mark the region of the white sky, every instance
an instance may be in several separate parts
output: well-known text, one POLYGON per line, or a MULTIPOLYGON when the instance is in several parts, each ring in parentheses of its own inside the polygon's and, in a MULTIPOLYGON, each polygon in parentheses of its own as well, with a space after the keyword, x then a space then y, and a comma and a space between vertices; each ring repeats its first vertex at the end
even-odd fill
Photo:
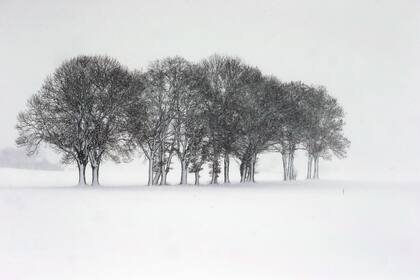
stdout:
POLYGON ((14 145, 16 134, 14 127, 17 113, 24 108, 26 99, 40 88, 43 81, 63 60, 79 54, 107 54, 116 58, 131 68, 145 68, 150 61, 166 56, 181 55, 192 60, 198 60, 216 52, 241 56, 248 63, 259 66, 264 73, 273 74, 285 81, 295 80, 324 85, 340 100, 347 114, 346 132, 352 143, 348 159, 332 161, 328 168, 356 179, 360 176, 370 174, 377 177, 414 180, 420 179, 420 94, 418 85, 420 74, 420 0, 381 1, 238 1, 112 1, 0 0, 0 127, 1 131, 0 148, 14 145))

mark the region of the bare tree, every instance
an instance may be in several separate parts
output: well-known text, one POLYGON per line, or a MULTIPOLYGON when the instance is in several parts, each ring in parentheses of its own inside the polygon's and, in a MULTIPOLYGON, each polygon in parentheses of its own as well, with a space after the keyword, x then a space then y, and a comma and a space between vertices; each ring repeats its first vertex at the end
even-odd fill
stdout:
POLYGON ((169 106, 163 97, 150 89, 150 84, 152 81, 145 76, 138 73, 136 77, 138 83, 143 83, 147 86, 144 91, 137 91, 135 97, 128 108, 127 113, 127 122, 125 127, 128 132, 133 143, 140 147, 145 156, 148 160, 149 164, 148 173, 148 186, 155 184, 156 176, 155 174, 159 174, 156 170, 156 166, 159 162, 159 150, 162 132, 165 131, 170 119, 163 109, 169 106))
MULTIPOLYGON (((208 139, 205 135, 201 140, 198 139, 202 137, 194 137, 195 141, 193 141, 190 147, 190 158, 191 158, 189 167, 189 171, 194 174, 195 179, 194 184, 199 186, 200 182, 200 173, 203 169, 203 165, 208 161, 209 155, 209 151, 208 146, 209 144, 208 139)), ((206 130, 202 125, 203 129, 203 134, 206 135, 206 130)))
POLYGON ((99 168, 102 159, 107 156, 117 158, 111 153, 122 150, 117 148, 120 144, 121 129, 118 123, 130 95, 129 87, 130 83, 130 74, 115 60, 105 56, 80 56, 64 62, 51 76, 47 78, 40 91, 29 100, 27 110, 19 114, 17 127, 19 135, 16 141, 19 146, 26 146, 30 154, 36 152, 40 143, 44 142, 49 144, 56 150, 63 154, 63 162, 68 163, 76 161, 79 171, 79 184, 86 185, 85 170, 90 159, 93 175, 92 184, 98 184, 99 168))
POLYGON ((342 158, 346 156, 346 151, 350 144, 350 141, 343 136, 344 118, 344 112, 342 108, 338 103, 336 99, 328 95, 325 87, 313 87, 313 93, 307 99, 307 117, 309 125, 305 128, 305 136, 304 145, 308 155, 307 178, 319 179, 319 158, 331 159, 332 155, 342 158))
POLYGON ((170 170, 173 156, 177 154, 180 160, 181 166, 181 182, 185 183, 188 166, 185 156, 187 146, 185 141, 188 141, 186 137, 185 118, 187 111, 192 109, 189 103, 192 94, 194 94, 193 83, 195 82, 193 66, 186 59, 178 57, 169 57, 153 62, 149 68, 146 74, 150 84, 150 89, 155 95, 159 96, 163 106, 160 107, 160 113, 165 122, 160 133, 159 145, 160 171, 157 176, 161 176, 160 184, 165 186, 167 174, 170 170))
POLYGON ((283 122, 279 123, 277 130, 277 135, 274 140, 275 145, 272 147, 277 151, 281 153, 283 166, 283 176, 284 180, 296 180, 296 170, 294 164, 295 154, 298 149, 302 149, 302 145, 306 123, 305 101, 310 91, 310 87, 301 82, 291 82, 283 84, 283 90, 285 94, 283 101, 286 105, 287 109, 287 114, 284 115, 283 122))
POLYGON ((180 145, 179 138, 176 138, 176 129, 180 128, 176 122, 176 116, 180 117, 180 98, 185 94, 190 94, 190 84, 194 81, 191 76, 193 72, 192 65, 187 61, 180 57, 174 57, 154 61, 148 68, 144 76, 144 80, 146 88, 139 102, 145 105, 140 107, 136 106, 132 106, 129 114, 131 126, 130 133, 135 142, 141 147, 145 155, 149 161, 149 174, 148 185, 154 185, 160 183, 162 185, 166 185, 166 178, 171 166, 172 159, 177 150, 177 145, 180 145))
POLYGON ((207 103, 209 107, 209 119, 210 139, 212 150, 213 150, 211 172, 212 178, 211 183, 217 183, 217 178, 220 171, 219 164, 219 159, 222 152, 223 158, 224 183, 230 183, 230 178, 229 174, 230 166, 230 156, 234 151, 234 144, 239 134, 240 111, 241 95, 244 87, 249 83, 247 80, 247 67, 240 58, 218 55, 214 55, 200 62, 206 74, 211 90, 207 91, 207 103))
POLYGON ((88 112, 92 110, 95 99, 90 93, 91 84, 90 77, 84 72, 91 58, 82 56, 65 61, 51 76, 47 78, 42 87, 35 95, 31 97, 27 104, 27 109, 18 115, 18 121, 16 126, 19 135, 16 141, 18 146, 25 146, 29 154, 36 153, 41 143, 43 142, 48 144, 63 155, 63 162, 68 163, 73 161, 77 163, 79 176, 79 185, 86 185, 85 171, 89 155, 89 148, 92 130, 92 124, 88 116, 88 112))
POLYGON ((143 91, 143 84, 138 82, 133 75, 136 74, 131 74, 114 59, 107 57, 96 56, 91 58, 89 65, 86 69, 91 80, 91 93, 94 97, 94 105, 88 113, 88 117, 93 129, 89 143, 89 159, 92 170, 92 185, 99 185, 99 171, 100 165, 103 159, 108 157, 118 162, 122 156, 128 157, 129 146, 126 131, 123 124, 125 120, 125 113, 136 91, 143 91))
POLYGON ((177 78, 179 87, 176 93, 174 105, 174 124, 175 150, 180 161, 181 169, 181 175, 180 184, 187 184, 187 177, 189 164, 195 161, 195 164, 199 164, 197 160, 200 154, 201 144, 204 140, 207 129, 203 121, 205 109, 202 100, 202 96, 201 92, 206 90, 207 83, 201 67, 184 62, 178 72, 177 78))
POLYGON ((130 72, 115 60, 105 56, 80 56, 66 61, 46 80, 41 88, 28 102, 26 110, 18 114, 17 129, 19 134, 16 141, 19 146, 24 146, 29 154, 36 153, 42 143, 46 143, 61 154, 64 163, 76 162, 79 170, 79 185, 86 185, 85 170, 89 161, 92 169, 92 185, 99 185, 99 170, 101 162, 107 158, 117 161, 129 157, 134 147, 139 147, 149 162, 148 185, 165 184, 174 156, 179 159, 181 167, 181 184, 186 184, 188 171, 195 173, 195 184, 199 184, 202 167, 206 162, 210 164, 211 184, 217 184, 223 157, 224 182, 229 183, 230 157, 234 156, 240 160, 241 182, 254 182, 256 163, 260 153, 272 150, 280 152, 283 160, 283 173, 285 181, 297 178, 293 160, 297 149, 305 149, 308 157, 307 178, 319 178, 319 159, 329 159, 334 155, 340 158, 345 157, 350 141, 343 135, 344 113, 337 100, 329 95, 324 87, 309 86, 301 82, 282 83, 274 77, 264 77, 257 68, 248 66, 236 57, 214 55, 196 65, 180 57, 171 57, 153 61, 144 74, 139 72, 130 72))
POLYGON ((243 91, 242 101, 243 100, 240 125, 241 129, 241 135, 235 143, 235 153, 241 162, 240 166, 241 182, 255 182, 255 178, 256 164, 259 154, 265 151, 268 151, 274 140, 277 135, 277 127, 281 125, 285 120, 285 116, 288 112, 282 85, 278 80, 273 77, 262 77, 261 73, 256 69, 249 68, 249 85, 247 89, 243 91))

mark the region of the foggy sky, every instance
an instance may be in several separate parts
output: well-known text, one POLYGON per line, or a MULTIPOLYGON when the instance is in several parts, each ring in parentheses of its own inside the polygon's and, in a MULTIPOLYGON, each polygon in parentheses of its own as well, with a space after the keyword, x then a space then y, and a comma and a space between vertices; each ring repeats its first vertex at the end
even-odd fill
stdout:
POLYGON ((155 1, 66 1, 44 0, 32 1, 0 0, 0 148, 14 146, 16 114, 25 107, 26 99, 39 89, 44 79, 64 60, 80 54, 108 54, 131 68, 144 69, 153 59, 180 54, 193 62, 215 53, 237 55, 250 64, 258 66, 264 73, 275 75, 284 81, 301 80, 307 83, 325 85, 330 94, 338 98, 346 112, 346 135, 352 142, 347 159, 326 164, 328 169, 355 179, 369 174, 376 177, 416 180, 420 179, 420 93, 419 88, 420 66, 420 1, 413 0, 385 1, 239 1, 155 1))

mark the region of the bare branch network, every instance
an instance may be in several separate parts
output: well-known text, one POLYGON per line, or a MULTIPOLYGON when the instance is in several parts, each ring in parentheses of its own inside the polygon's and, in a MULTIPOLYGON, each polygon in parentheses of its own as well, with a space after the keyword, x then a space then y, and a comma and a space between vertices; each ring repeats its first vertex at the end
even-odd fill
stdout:
POLYGON ((223 182, 229 184, 229 165, 232 156, 240 161, 241 182, 254 182, 256 162, 261 152, 274 151, 281 153, 284 180, 296 180, 294 159, 297 149, 305 149, 308 158, 307 179, 319 178, 319 159, 330 159, 334 155, 340 158, 345 157, 350 141, 343 136, 344 112, 337 100, 329 95, 325 87, 307 85, 301 82, 281 82, 275 77, 263 75, 258 68, 245 64, 240 58, 214 55, 197 63, 192 63, 181 57, 171 57, 157 60, 150 64, 145 72, 131 71, 112 58, 105 56, 79 56, 66 61, 50 76, 45 81, 41 89, 29 99, 26 109, 19 114, 16 127, 18 131, 17 145, 26 147, 29 154, 36 153, 41 143, 45 143, 61 154, 64 163, 76 163, 79 171, 79 185, 86 185, 85 170, 89 163, 92 169, 92 185, 99 185, 99 169, 102 162, 107 159, 117 161, 131 158, 136 150, 141 150, 149 162, 148 185, 167 184, 166 178, 175 157, 179 160, 181 168, 180 184, 186 184, 188 172, 195 174, 195 184, 200 184, 200 173, 206 163, 210 166, 211 184, 217 184, 223 163, 223 182))

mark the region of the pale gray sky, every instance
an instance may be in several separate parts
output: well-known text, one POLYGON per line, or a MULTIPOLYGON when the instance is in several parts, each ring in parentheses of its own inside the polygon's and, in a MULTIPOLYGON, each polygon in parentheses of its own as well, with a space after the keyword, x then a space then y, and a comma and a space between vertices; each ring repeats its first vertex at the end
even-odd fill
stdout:
POLYGON ((419 87, 420 67, 420 0, 372 1, 365 0, 353 1, 230 1, 226 0, 188 1, 112 1, 0 0, 0 128, 2 132, 0 139, 0 148, 14 145, 16 134, 14 127, 17 113, 24 108, 26 99, 40 87, 43 81, 63 60, 79 54, 109 54, 132 68, 145 68, 150 61, 166 56, 181 55, 192 60, 198 60, 215 52, 241 56, 246 62, 259 66, 264 73, 277 75, 283 81, 296 80, 325 85, 331 94, 339 98, 347 113, 347 123, 346 132, 352 143, 348 159, 331 163, 328 167, 355 177, 368 173, 406 179, 420 179, 420 96, 419 87))

